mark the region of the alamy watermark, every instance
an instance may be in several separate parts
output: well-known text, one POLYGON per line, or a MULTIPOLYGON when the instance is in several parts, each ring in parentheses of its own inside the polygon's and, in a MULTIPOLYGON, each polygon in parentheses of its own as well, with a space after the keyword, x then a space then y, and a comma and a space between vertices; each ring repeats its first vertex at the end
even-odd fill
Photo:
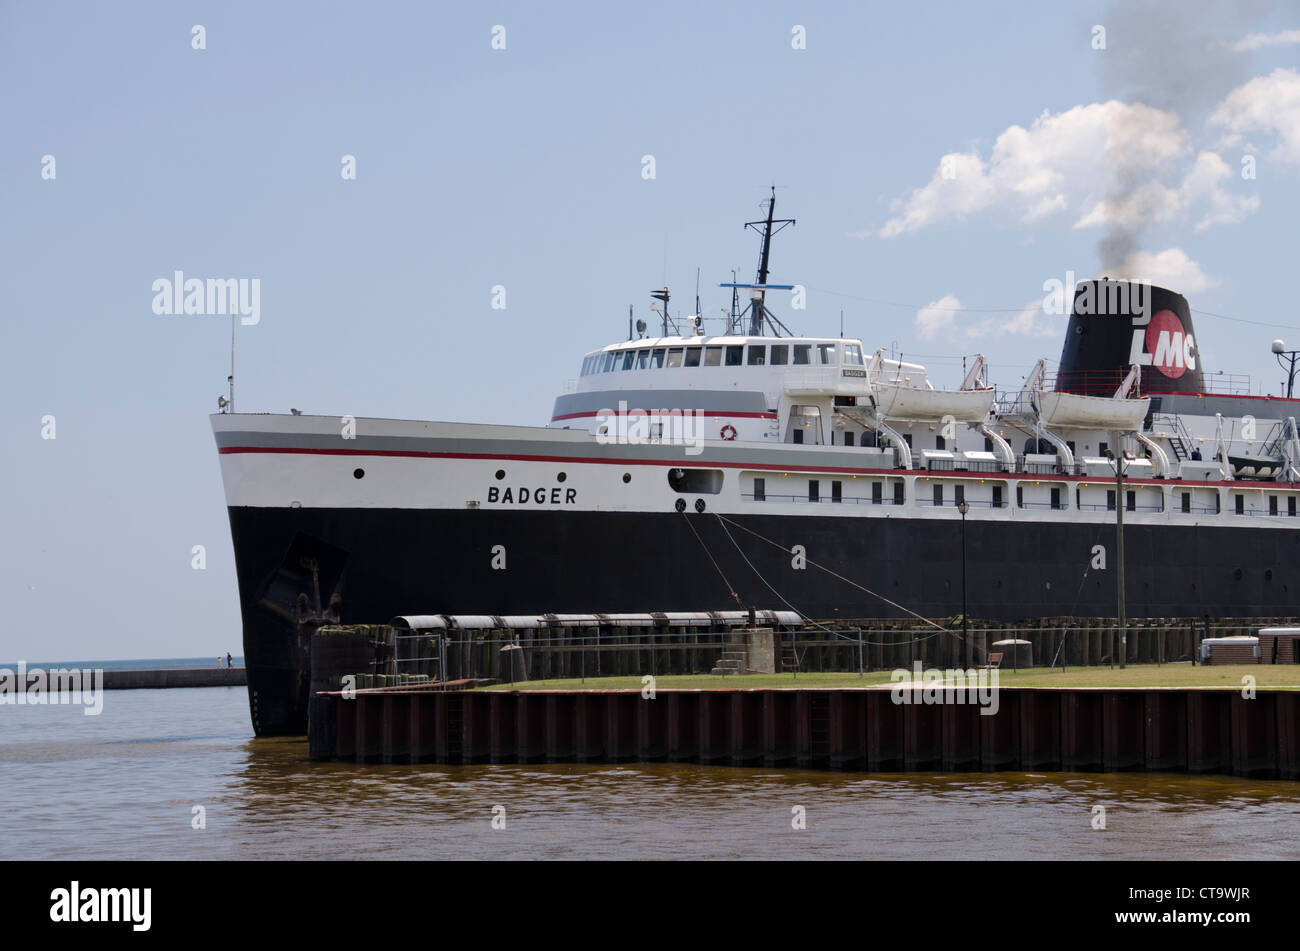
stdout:
POLYGON ((1000 707, 998 670, 983 669, 924 669, 920 661, 914 661, 912 671, 902 668, 892 670, 890 680, 895 684, 891 689, 891 700, 896 704, 967 704, 980 706, 980 715, 995 716, 1000 707))
POLYGON ((1044 314, 1062 316, 1072 312, 1080 316, 1116 315, 1126 317, 1151 315, 1152 284, 1139 281, 1120 281, 1104 279, 1086 282, 1079 291, 1074 271, 1067 270, 1064 281, 1051 277, 1042 284, 1046 294, 1042 301, 1044 314))
POLYGON ((596 434, 597 442, 603 445, 638 445, 657 444, 686 446, 686 455, 700 455, 704 450, 705 413, 700 410, 658 409, 628 409, 627 401, 620 401, 617 410, 603 409, 597 413, 598 424, 596 434))
POLYGON ((210 316, 239 315, 243 325, 254 325, 260 322, 260 278, 185 278, 183 272, 178 270, 170 278, 158 278, 151 284, 155 295, 152 302, 153 313, 157 315, 187 315, 210 316))
POLYGON ((25 662, 19 662, 16 670, 0 667, 0 705, 66 705, 79 704, 84 706, 83 715, 98 716, 103 710, 103 669, 75 669, 55 668, 48 671, 41 668, 28 669, 25 662))

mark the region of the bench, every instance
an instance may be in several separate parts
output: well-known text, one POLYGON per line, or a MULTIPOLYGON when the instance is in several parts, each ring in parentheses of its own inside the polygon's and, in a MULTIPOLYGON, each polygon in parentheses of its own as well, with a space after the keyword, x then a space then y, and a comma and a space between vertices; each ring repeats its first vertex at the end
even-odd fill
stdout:
POLYGON ((1003 652, 992 652, 987 655, 986 664, 976 669, 999 669, 1003 656, 1003 652))

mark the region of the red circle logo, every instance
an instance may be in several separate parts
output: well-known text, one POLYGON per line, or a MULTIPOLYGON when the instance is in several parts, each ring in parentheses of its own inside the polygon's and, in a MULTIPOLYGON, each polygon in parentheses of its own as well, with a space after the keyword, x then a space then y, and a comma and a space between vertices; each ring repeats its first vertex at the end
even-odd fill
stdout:
POLYGON ((735 440, 738 434, 736 428, 730 424, 726 424, 721 429, 720 434, 722 439, 727 440, 735 440))
POLYGON ((1175 379, 1181 377, 1187 368, 1190 346, 1180 319, 1172 310, 1166 309, 1158 312, 1152 317, 1145 334, 1145 350, 1150 355, 1152 365, 1164 375, 1175 379))

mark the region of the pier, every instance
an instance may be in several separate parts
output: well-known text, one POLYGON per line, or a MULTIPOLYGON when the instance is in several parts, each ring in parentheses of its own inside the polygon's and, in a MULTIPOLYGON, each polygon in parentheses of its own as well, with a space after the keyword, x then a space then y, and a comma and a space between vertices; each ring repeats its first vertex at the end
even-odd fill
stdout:
POLYGON ((191 687, 247 686, 247 673, 244 667, 224 668, 214 668, 136 669, 103 670, 103 689, 145 689, 191 687))
POLYGON ((347 700, 340 691, 316 694, 309 726, 310 756, 316 760, 450 764, 674 761, 710 764, 883 772, 916 771, 1172 771, 1300 780, 1300 691, 1262 689, 1248 700, 1239 689, 1068 689, 999 688, 996 712, 987 715, 953 689, 939 690, 938 702, 898 702, 889 688, 684 690, 532 691, 442 690, 436 684, 358 690, 347 700))

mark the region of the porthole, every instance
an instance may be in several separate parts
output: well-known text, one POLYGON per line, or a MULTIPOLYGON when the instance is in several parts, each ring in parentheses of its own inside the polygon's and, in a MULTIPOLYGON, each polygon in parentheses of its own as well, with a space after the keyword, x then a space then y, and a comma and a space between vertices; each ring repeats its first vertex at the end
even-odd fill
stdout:
POLYGON ((622 479, 625 484, 630 483, 631 477, 630 473, 624 473, 622 479))
POLYGON ((359 480, 363 478, 365 474, 364 469, 358 468, 353 471, 354 478, 359 480))
POLYGON ((702 499, 697 499, 695 503, 695 509, 698 513, 702 513, 705 511, 706 505, 705 501, 702 499))
POLYGON ((561 483, 565 482, 567 478, 567 474, 564 472, 560 472, 557 476, 557 481, 561 483))
POLYGON ((675 501, 675 507, 677 512, 682 513, 686 510, 686 503, 684 499, 680 498, 675 501))
POLYGON ((495 472, 495 478, 499 481, 505 479, 505 470, 500 469, 495 472))

